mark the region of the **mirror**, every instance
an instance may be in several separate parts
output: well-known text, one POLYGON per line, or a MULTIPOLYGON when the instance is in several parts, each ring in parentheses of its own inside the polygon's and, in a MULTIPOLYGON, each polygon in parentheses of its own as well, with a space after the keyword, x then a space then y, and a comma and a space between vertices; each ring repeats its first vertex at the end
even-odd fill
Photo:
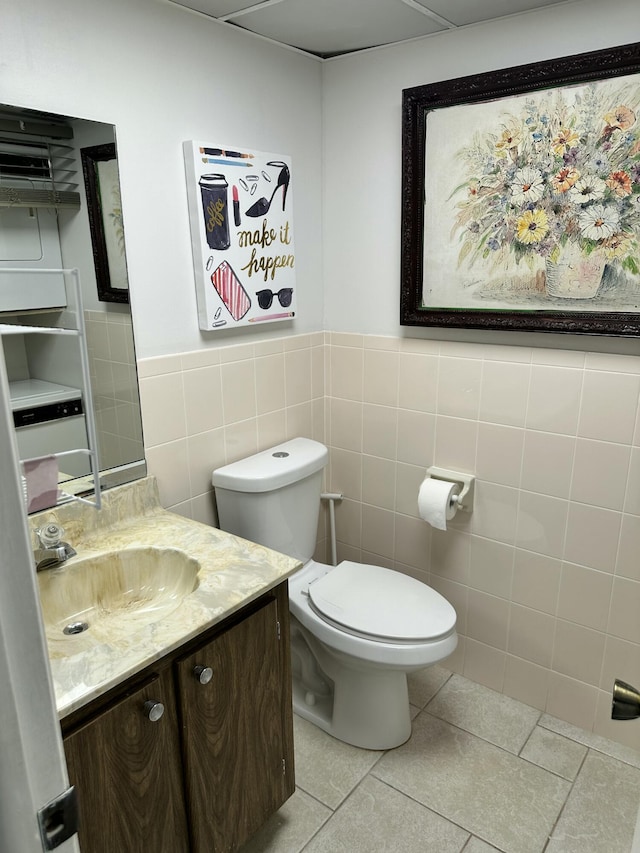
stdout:
POLYGON ((91 430, 85 401, 92 400, 102 490, 146 475, 132 321, 128 300, 128 285, 114 126, 78 118, 0 105, 0 323, 12 328, 2 338, 20 459, 58 454, 59 480, 58 502, 94 492, 90 458, 86 452, 65 454, 70 450, 88 448, 91 430), (79 338, 75 335, 24 333, 17 326, 69 328, 77 324, 75 277, 43 271, 77 268, 88 359, 84 369, 90 378, 89 394, 85 392, 79 338), (2 273, 2 269, 38 271, 2 273))

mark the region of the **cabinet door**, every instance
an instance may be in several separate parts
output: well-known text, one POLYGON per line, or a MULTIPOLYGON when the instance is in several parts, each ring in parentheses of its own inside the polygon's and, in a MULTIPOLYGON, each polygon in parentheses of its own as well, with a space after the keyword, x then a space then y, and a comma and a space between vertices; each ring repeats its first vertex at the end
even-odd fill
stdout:
POLYGON ((182 712, 183 757, 193 853, 226 853, 237 850, 294 791, 293 759, 289 734, 292 726, 288 649, 278 617, 277 601, 270 600, 259 609, 178 663, 179 704, 182 712), (212 676, 206 671, 203 679, 200 667, 210 668, 212 676))
POLYGON ((77 788, 80 817, 79 841, 83 853, 140 853, 145 850, 161 853, 186 853, 189 849, 182 782, 179 737, 171 670, 153 678, 143 686, 65 738, 64 742, 70 781, 77 788), (156 720, 161 708, 148 704, 160 702, 165 712, 156 720))

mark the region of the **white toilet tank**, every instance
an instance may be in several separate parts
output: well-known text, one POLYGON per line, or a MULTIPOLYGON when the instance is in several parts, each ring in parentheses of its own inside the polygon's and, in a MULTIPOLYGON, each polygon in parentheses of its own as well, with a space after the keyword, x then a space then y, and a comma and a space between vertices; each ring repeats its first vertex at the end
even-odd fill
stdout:
POLYGON ((278 551, 305 562, 311 558, 315 550, 323 468, 327 465, 328 451, 324 444, 305 438, 296 438, 213 471, 212 482, 215 489, 219 520, 221 529, 278 551))

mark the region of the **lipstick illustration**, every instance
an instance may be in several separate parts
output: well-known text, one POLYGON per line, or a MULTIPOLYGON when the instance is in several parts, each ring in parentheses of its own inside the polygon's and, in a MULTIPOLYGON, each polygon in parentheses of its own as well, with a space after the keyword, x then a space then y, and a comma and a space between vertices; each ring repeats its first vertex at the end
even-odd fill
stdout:
POLYGON ((236 227, 239 227, 241 223, 241 218, 240 211, 238 190, 236 185, 233 185, 232 191, 233 203, 234 221, 236 227))

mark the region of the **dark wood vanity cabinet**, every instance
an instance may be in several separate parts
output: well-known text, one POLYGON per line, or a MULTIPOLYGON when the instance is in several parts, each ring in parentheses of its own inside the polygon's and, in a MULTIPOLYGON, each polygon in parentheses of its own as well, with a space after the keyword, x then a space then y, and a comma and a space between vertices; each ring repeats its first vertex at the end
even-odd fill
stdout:
POLYGON ((70 780, 78 791, 80 815, 80 841, 82 853, 107 853, 152 850, 168 853, 187 853, 189 848, 181 766, 179 734, 171 671, 156 676, 66 737, 64 744, 70 780), (164 707, 164 714, 157 720, 158 702, 164 707))
POLYGON ((104 704, 104 698, 82 722, 77 711, 62 725, 70 779, 77 789, 80 814, 80 842, 83 853, 140 853, 149 849, 161 853, 233 853, 294 793, 294 771, 287 584, 285 583, 154 666, 153 672, 143 673, 104 704), (158 701, 165 710, 159 717, 158 701))

